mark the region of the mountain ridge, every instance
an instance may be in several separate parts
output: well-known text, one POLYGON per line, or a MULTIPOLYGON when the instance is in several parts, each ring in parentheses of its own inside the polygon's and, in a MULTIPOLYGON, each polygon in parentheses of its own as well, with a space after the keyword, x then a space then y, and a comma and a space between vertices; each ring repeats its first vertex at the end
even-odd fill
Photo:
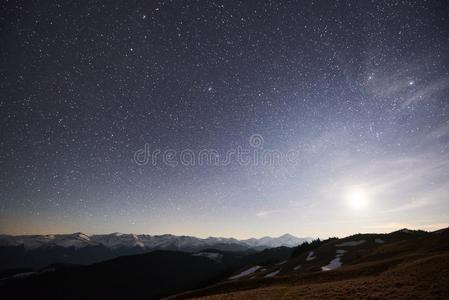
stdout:
POLYGON ((172 248, 197 250, 202 247, 209 247, 215 244, 234 244, 249 248, 256 248, 260 249, 284 246, 292 247, 313 239, 308 237, 302 238, 297 237, 290 234, 284 234, 278 237, 273 237, 267 236, 260 238, 238 239, 234 238, 216 237, 211 236, 206 238, 200 238, 193 236, 165 234, 157 235, 122 233, 115 232, 108 234, 85 234, 81 232, 74 232, 76 233, 64 234, 28 235, 0 235, 0 246, 18 246, 23 245, 27 249, 34 249, 44 246, 55 245, 63 247, 72 247, 79 248, 96 245, 102 245, 109 248, 132 247, 140 247, 146 249, 167 249, 172 248))
POLYGON ((125 255, 140 254, 158 250, 163 250, 187 252, 196 252, 206 249, 214 249, 224 251, 256 251, 284 246, 294 247, 310 239, 283 235, 277 238, 266 237, 259 239, 240 240, 232 238, 222 238, 210 237, 205 239, 189 236, 177 236, 169 234, 161 235, 142 235, 118 233, 86 235, 80 232, 68 234, 28 235, 12 236, 0 235, 0 270, 30 267, 34 269, 57 263, 85 265, 95 263, 125 255))

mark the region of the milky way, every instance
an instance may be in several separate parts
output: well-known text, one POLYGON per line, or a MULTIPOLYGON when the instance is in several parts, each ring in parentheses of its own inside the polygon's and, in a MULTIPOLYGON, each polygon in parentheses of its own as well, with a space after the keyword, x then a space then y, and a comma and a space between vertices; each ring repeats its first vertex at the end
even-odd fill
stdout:
POLYGON ((389 231, 403 227, 434 229, 449 225, 449 11, 442 1, 328 1, 265 1, 91 1, 84 3, 73 1, 3 1, 1 5, 0 132, 0 233, 111 232, 164 233, 245 237, 291 233, 301 236, 343 235, 355 232, 389 231), (186 149, 195 155, 203 150, 215 150, 221 157, 232 149, 273 150, 283 154, 296 151, 295 161, 244 164, 234 158, 227 164, 169 164, 162 162, 140 164, 135 161, 135 152, 146 147, 151 151, 172 149, 175 155, 186 149), (355 188, 363 190, 367 203, 365 209, 355 209, 346 203, 344 194, 355 188), (257 146, 252 144, 251 137, 259 138, 257 146))

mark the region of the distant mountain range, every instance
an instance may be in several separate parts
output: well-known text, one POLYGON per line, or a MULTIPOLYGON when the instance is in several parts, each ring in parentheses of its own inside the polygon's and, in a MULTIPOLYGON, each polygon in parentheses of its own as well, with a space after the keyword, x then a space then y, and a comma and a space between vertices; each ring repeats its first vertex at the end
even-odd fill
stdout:
POLYGON ((259 239, 253 238, 244 240, 240 240, 233 238, 209 237, 204 239, 191 236, 179 236, 168 234, 161 235, 129 234, 118 233, 89 235, 80 232, 71 234, 41 235, 23 235, 19 236, 5 235, 0 235, 0 246, 18 246, 22 245, 27 249, 36 249, 42 247, 58 246, 66 248, 70 247, 79 248, 90 246, 97 246, 101 245, 111 249, 138 247, 148 250, 168 250, 197 251, 206 248, 228 248, 229 245, 234 247, 238 250, 255 248, 259 250, 283 246, 292 247, 296 246, 306 241, 310 241, 312 238, 299 238, 289 234, 285 234, 278 237, 264 237, 259 239))
POLYGON ((289 247, 294 247, 306 241, 310 242, 311 238, 300 238, 287 234, 275 238, 265 237, 258 239, 254 238, 243 240, 232 238, 209 237, 204 239, 190 236, 177 236, 169 234, 161 235, 143 235, 117 233, 88 235, 83 233, 74 233, 72 234, 40 235, 26 235, 20 236, 0 235, 0 270, 16 268, 41 268, 51 264, 59 263, 70 264, 90 264, 125 255, 141 254, 157 250, 164 250, 188 252, 195 252, 207 249, 214 249, 224 251, 260 251, 266 249, 284 246, 289 247))

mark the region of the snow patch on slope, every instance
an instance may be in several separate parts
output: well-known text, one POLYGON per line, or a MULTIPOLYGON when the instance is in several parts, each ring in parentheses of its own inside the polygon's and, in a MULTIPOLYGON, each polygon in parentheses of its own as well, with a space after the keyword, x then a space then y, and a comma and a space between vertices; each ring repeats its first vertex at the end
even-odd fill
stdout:
POLYGON ((306 256, 306 261, 310 261, 315 259, 316 257, 314 253, 314 251, 310 251, 307 257, 306 256))
POLYGON ((261 266, 254 266, 236 275, 229 277, 228 279, 232 280, 244 277, 254 273, 255 272, 261 268, 261 266))
POLYGON ((328 265, 321 267, 322 271, 328 271, 341 267, 342 263, 340 259, 340 257, 335 257, 328 265))
POLYGON ((276 276, 278 273, 279 275, 280 270, 276 270, 276 271, 270 273, 264 276, 264 278, 268 278, 276 276))
POLYGON ((201 252, 193 254, 193 256, 198 256, 205 257, 212 260, 220 262, 223 256, 223 255, 219 253, 209 252, 201 252))
POLYGON ((357 246, 362 244, 366 242, 366 240, 360 240, 358 241, 350 241, 342 243, 335 245, 337 247, 342 247, 353 246, 357 246))
POLYGON ((330 262, 328 265, 324 266, 321 267, 322 271, 328 271, 336 269, 342 266, 341 258, 347 251, 342 249, 338 249, 337 251, 336 249, 336 255, 334 259, 330 261, 330 262))

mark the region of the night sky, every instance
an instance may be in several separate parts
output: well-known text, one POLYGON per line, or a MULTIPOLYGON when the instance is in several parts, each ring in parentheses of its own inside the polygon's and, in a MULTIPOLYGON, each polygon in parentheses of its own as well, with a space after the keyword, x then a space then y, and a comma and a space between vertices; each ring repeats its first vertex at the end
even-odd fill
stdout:
POLYGON ((449 226, 449 8, 444 1, 91 1, 2 1, 0 7, 0 233, 19 234, 84 232, 89 233, 121 232, 158 234, 167 233, 206 236, 256 237, 289 233, 301 236, 339 236, 359 232, 385 232, 405 227, 431 230, 449 226), (140 164, 134 160, 135 152, 146 147, 151 151, 171 149, 175 156, 187 148, 192 154, 207 149, 223 154, 241 147, 251 151, 275 150, 282 154, 295 151, 295 160, 267 163, 243 163, 235 159, 225 164, 169 164, 159 159, 156 163, 140 164))

